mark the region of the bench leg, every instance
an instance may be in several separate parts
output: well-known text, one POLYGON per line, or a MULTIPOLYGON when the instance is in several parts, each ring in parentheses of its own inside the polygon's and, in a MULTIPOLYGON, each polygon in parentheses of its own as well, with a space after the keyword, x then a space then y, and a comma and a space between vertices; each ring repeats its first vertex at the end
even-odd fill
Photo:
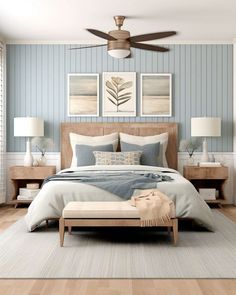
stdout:
POLYGON ((72 228, 72 226, 68 226, 68 233, 71 234, 72 228))
POLYGON ((59 221, 59 226, 60 242, 60 246, 63 247, 64 241, 65 226, 65 222, 63 217, 61 217, 59 221))
POLYGON ((176 218, 174 219, 173 220, 173 239, 174 245, 177 245, 178 237, 178 219, 176 218))

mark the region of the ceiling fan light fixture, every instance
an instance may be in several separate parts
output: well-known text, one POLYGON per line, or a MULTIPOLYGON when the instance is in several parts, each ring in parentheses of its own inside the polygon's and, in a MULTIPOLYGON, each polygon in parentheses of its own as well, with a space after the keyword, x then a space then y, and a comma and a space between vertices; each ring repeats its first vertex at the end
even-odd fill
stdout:
POLYGON ((130 53, 131 53, 129 49, 110 49, 112 50, 108 50, 108 54, 113 57, 116 58, 124 58, 130 55, 130 53))

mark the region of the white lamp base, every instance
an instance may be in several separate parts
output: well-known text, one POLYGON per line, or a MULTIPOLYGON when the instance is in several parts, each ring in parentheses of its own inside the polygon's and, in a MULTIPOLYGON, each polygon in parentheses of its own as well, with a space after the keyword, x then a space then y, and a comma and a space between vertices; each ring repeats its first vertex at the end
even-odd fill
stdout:
POLYGON ((209 157, 208 153, 207 142, 206 137, 203 141, 203 151, 201 159, 201 162, 209 162, 209 157))
POLYGON ((26 144, 26 153, 24 159, 24 166, 29 167, 31 167, 33 164, 33 157, 31 153, 31 143, 29 138, 28 137, 26 144))

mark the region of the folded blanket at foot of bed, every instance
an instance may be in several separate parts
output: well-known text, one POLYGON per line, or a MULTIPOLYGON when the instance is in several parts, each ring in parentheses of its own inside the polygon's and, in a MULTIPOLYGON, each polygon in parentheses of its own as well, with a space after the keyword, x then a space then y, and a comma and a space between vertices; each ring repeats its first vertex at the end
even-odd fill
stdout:
POLYGON ((172 200, 166 195, 159 191, 160 190, 155 189, 155 190, 142 190, 138 196, 133 196, 130 201, 130 204, 138 209, 141 222, 141 226, 155 226, 161 223, 164 223, 174 217, 175 217, 175 213, 174 204, 172 200))

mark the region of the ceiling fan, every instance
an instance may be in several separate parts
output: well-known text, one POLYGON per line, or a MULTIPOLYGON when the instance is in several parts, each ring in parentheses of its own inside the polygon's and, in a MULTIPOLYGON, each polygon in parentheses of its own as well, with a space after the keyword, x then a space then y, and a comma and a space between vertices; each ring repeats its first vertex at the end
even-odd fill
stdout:
POLYGON ((130 36, 130 31, 122 30, 121 28, 123 25, 126 16, 114 16, 115 23, 118 28, 117 30, 113 30, 107 33, 94 29, 85 29, 89 32, 103 39, 107 40, 107 44, 95 45, 87 46, 83 47, 71 48, 71 50, 78 49, 90 48, 94 47, 107 46, 108 52, 112 57, 119 58, 123 58, 130 57, 131 53, 130 49, 131 47, 146 50, 164 52, 169 51, 169 49, 161 46, 139 43, 139 42, 159 39, 175 35, 177 33, 174 31, 170 31, 153 33, 134 36, 130 36))

